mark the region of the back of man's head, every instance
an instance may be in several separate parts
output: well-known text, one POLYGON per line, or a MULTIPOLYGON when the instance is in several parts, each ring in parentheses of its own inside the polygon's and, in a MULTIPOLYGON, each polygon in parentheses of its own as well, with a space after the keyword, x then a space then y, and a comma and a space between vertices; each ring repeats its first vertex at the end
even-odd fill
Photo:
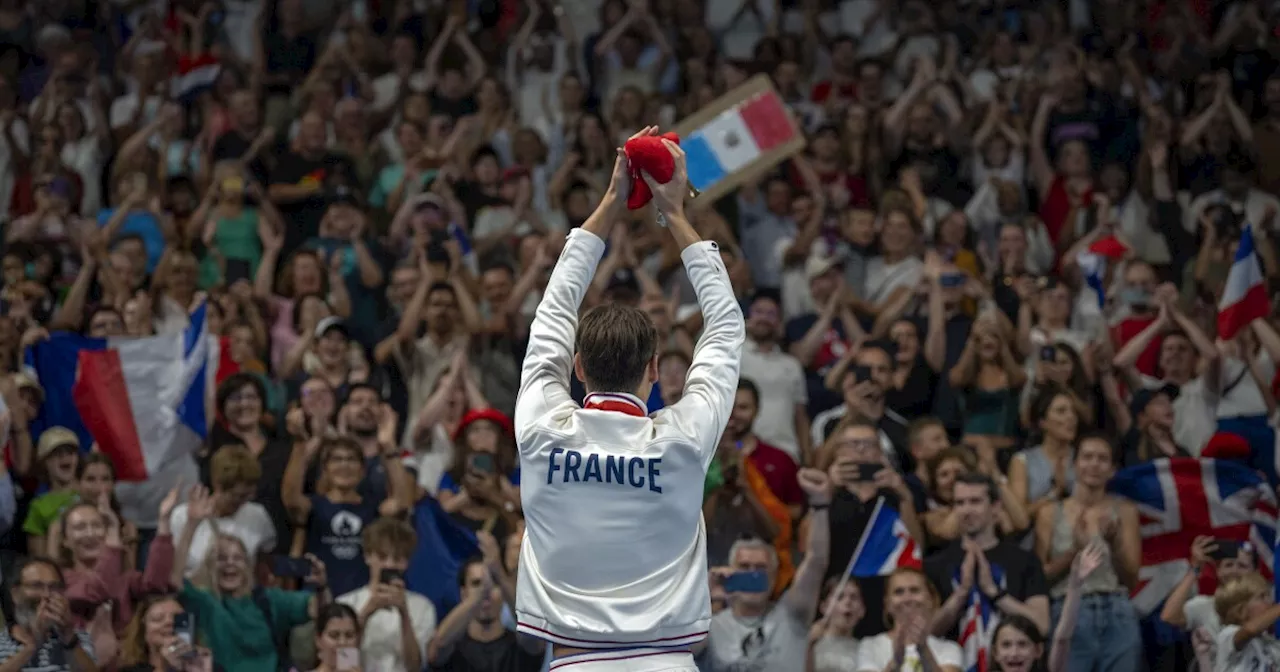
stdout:
POLYGON ((606 303, 590 310, 581 318, 576 335, 576 347, 580 376, 589 392, 615 392, 634 393, 646 379, 646 370, 656 354, 658 336, 651 319, 637 308, 615 303, 606 303))

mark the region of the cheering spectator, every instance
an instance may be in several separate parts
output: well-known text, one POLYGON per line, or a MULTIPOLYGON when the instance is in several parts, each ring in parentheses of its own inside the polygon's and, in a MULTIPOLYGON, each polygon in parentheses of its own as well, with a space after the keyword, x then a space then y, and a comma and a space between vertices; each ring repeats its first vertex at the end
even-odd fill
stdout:
POLYGON ((211 555, 216 540, 225 535, 238 540, 245 550, 250 568, 255 564, 258 555, 273 552, 277 543, 275 527, 263 505, 253 500, 261 477, 261 469, 257 461, 245 446, 227 446, 218 451, 210 461, 210 479, 213 485, 211 499, 213 511, 209 526, 200 525, 204 521, 193 518, 186 503, 173 507, 170 524, 174 536, 180 539, 190 530, 191 538, 187 554, 176 556, 175 566, 183 569, 183 575, 192 576, 211 555))
POLYGON ((75 628, 71 605, 65 593, 66 587, 62 573, 54 562, 35 556, 17 566, 12 576, 10 591, 13 608, 13 621, 0 635, 0 663, 17 670, 31 667, 33 659, 36 665, 59 672, 92 672, 98 667, 88 632, 75 628))
POLYGON ((171 595, 157 594, 140 601, 122 636, 121 646, 120 669, 130 672, 161 672, 168 670, 183 672, 193 672, 204 669, 220 669, 220 666, 207 668, 202 665, 201 657, 213 657, 208 649, 197 647, 193 650, 175 631, 174 625, 176 618, 187 614, 180 602, 171 595))
POLYGON ((500 618, 504 597, 504 589, 495 584, 495 571, 490 562, 482 559, 472 559, 463 565, 458 575, 463 599, 440 624, 428 648, 428 663, 434 666, 449 669, 487 670, 495 667, 498 661, 507 661, 508 669, 523 670, 539 670, 542 663, 544 642, 509 630, 503 625, 500 618))

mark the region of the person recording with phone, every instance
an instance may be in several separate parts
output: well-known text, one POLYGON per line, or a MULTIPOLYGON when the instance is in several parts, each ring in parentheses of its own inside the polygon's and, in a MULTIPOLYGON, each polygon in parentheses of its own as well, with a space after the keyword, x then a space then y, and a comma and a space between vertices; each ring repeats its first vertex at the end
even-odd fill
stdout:
POLYGON ((817 415, 813 420, 811 434, 815 445, 821 445, 832 437, 847 417, 863 418, 876 428, 879 442, 889 464, 896 466, 909 464, 907 419, 886 406, 886 395, 894 386, 894 355, 891 351, 891 345, 882 341, 872 341, 857 347, 833 366, 826 378, 826 385, 841 389, 844 403, 817 415))
POLYGON ((516 458, 514 432, 511 420, 498 409, 484 408, 467 411, 454 433, 455 450, 454 465, 441 479, 438 496, 441 506, 456 521, 474 531, 484 530, 501 539, 516 531, 520 523, 520 472, 516 458))
POLYGON ((336 598, 337 603, 348 606, 358 615, 364 633, 358 643, 365 665, 380 672, 414 672, 423 668, 426 648, 436 628, 437 616, 433 604, 424 596, 407 590, 404 576, 419 539, 411 524, 401 520, 383 517, 375 521, 364 530, 362 537, 363 558, 369 569, 370 584, 336 598))
POLYGON ((141 601, 125 629, 120 642, 121 653, 118 662, 120 672, 222 672, 223 668, 215 663, 211 650, 195 645, 195 618, 186 611, 176 597, 169 595, 152 595, 141 601))
POLYGON ((1198 594, 1200 579, 1206 568, 1211 568, 1218 586, 1223 586, 1244 575, 1255 571, 1256 561, 1252 544, 1228 539, 1216 539, 1206 536, 1197 536, 1192 542, 1189 552, 1189 568, 1167 599, 1160 614, 1161 621, 1193 633, 1202 628, 1214 639, 1223 627, 1214 606, 1214 597, 1212 593, 1205 595, 1198 594))
POLYGON ((345 604, 336 603, 324 606, 315 619, 315 643, 318 665, 313 672, 359 672, 366 667, 372 670, 386 670, 366 658, 362 661, 361 649, 357 648, 362 636, 361 620, 355 610, 345 604))
MULTIPOLYGON (((831 541, 831 558, 827 566, 826 577, 839 576, 845 571, 867 526, 871 523, 877 504, 882 500, 883 506, 895 509, 917 546, 923 547, 926 537, 913 504, 913 497, 903 478, 891 464, 882 448, 879 431, 876 426, 864 420, 847 420, 824 445, 821 465, 825 466, 834 487, 828 531, 831 541)), ((867 608, 867 616, 860 621, 853 634, 860 638, 872 636, 883 631, 882 613, 885 585, 885 577, 865 577, 858 580, 867 608)))
POLYGON ((796 661, 806 660, 810 625, 817 611, 819 597, 827 570, 831 543, 828 511, 831 505, 833 485, 828 475, 819 470, 806 468, 799 471, 798 480, 808 500, 807 535, 804 557, 790 586, 775 603, 770 597, 778 569, 778 558, 773 546, 759 539, 744 539, 736 543, 729 553, 729 566, 711 569, 711 582, 724 590, 729 606, 712 617, 708 638, 693 647, 702 672, 717 672, 742 669, 790 670, 796 661))

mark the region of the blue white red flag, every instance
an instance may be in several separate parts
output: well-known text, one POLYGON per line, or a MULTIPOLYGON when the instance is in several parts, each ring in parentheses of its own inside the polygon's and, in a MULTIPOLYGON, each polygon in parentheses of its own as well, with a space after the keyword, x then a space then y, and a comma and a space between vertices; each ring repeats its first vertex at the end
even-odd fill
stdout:
POLYGON ((1217 322, 1219 337, 1225 340, 1231 340, 1239 330, 1249 325, 1253 320, 1265 317, 1271 312, 1264 274, 1257 253, 1251 225, 1245 225, 1220 301, 1217 322))
POLYGON ((207 53, 194 57, 183 57, 179 60, 177 73, 172 78, 170 83, 171 97, 183 102, 193 102, 199 94, 212 88, 221 74, 222 66, 216 57, 207 53))
POLYGON ((27 362, 45 390, 46 398, 34 430, 63 425, 78 434, 84 447, 96 442, 101 452, 112 458, 120 481, 143 481, 177 458, 197 452, 209 431, 207 408, 221 354, 218 339, 207 332, 205 304, 190 315, 190 325, 186 331, 149 337, 90 338, 68 333, 56 333, 27 352, 27 362))
MULTIPOLYGON (((966 672, 987 672, 990 661, 989 650, 994 633, 999 624, 999 611, 991 601, 975 584, 970 590, 970 595, 959 624, 959 643, 963 649, 966 672)), ((1006 583, 1003 569, 995 564, 990 564, 993 579, 1001 589, 1005 589, 1006 583)), ((960 568, 957 567, 953 581, 953 590, 957 590, 961 584, 960 568)))
POLYGON ((866 528, 851 558, 847 573, 853 577, 886 576, 899 567, 921 568, 922 564, 921 551, 903 522, 897 510, 891 506, 886 506, 884 498, 879 498, 866 528))
POLYGON ((1277 506, 1275 495, 1262 475, 1245 464, 1231 460, 1186 458, 1163 458, 1121 470, 1113 479, 1109 487, 1112 492, 1133 501, 1138 507, 1142 543, 1139 582, 1132 596, 1134 604, 1145 616, 1160 606, 1189 569, 1189 550, 1195 538, 1201 536, 1250 542, 1257 553, 1258 568, 1265 578, 1272 579, 1276 540, 1277 506))

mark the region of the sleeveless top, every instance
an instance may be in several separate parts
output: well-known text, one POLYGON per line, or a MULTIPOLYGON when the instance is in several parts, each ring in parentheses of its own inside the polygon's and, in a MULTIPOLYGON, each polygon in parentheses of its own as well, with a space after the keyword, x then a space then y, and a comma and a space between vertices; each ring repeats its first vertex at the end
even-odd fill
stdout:
MULTIPOLYGON (((1111 546, 1103 541, 1104 559, 1100 566, 1084 580, 1081 589, 1083 595, 1106 593, 1124 593, 1126 589, 1121 583, 1115 569, 1111 546)), ((1063 502, 1056 502, 1050 547, 1052 556, 1062 555, 1070 551, 1074 544, 1074 525, 1067 519, 1063 502)), ((1054 598, 1065 597, 1069 576, 1060 580, 1050 588, 1050 595, 1054 598)), ((1118 522, 1118 513, 1114 505, 1110 508, 1110 515, 1113 521, 1118 522)), ((1092 539, 1101 539, 1100 535, 1095 534, 1092 539)))
POLYGON ((1019 392, 1009 388, 986 390, 972 387, 963 391, 959 397, 962 413, 965 419, 963 428, 964 434, 1010 437, 1017 436, 1019 419, 1018 414, 1019 392))
MULTIPOLYGON (((1045 496, 1052 490, 1054 475, 1054 467, 1041 444, 1028 449, 1024 450, 1014 456, 1014 459, 1021 459, 1026 466, 1027 480, 1027 493, 1028 501, 1033 502, 1045 496)), ((1068 489, 1073 488, 1075 481, 1074 466, 1068 461, 1066 476, 1068 489)))

